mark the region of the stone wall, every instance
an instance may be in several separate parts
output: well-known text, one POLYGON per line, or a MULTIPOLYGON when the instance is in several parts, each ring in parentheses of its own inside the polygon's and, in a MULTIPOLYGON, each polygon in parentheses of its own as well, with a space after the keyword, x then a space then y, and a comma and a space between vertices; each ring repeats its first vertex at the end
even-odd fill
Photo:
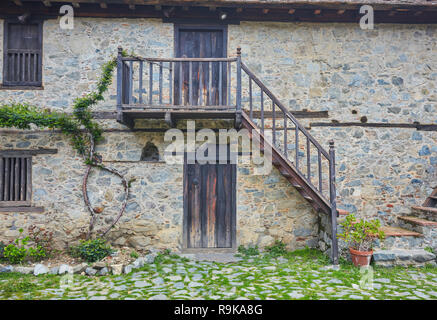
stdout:
MULTIPOLYGON (((168 142, 164 142, 164 133, 136 132, 123 131, 105 131, 105 140, 97 146, 105 164, 113 167, 125 174, 128 180, 135 179, 131 184, 131 195, 125 212, 114 230, 109 233, 109 238, 114 245, 124 246, 128 245, 140 250, 151 248, 180 250, 182 245, 183 193, 183 164, 168 164, 161 160, 168 142), (149 141, 159 149, 160 160, 151 162, 140 161, 142 149, 149 141)), ((52 155, 38 155, 33 157, 33 206, 44 206, 44 213, 2 213, 0 225, 0 241, 10 241, 19 235, 18 230, 22 227, 25 231, 33 224, 53 231, 58 248, 63 248, 83 237, 88 228, 89 215, 83 203, 81 188, 84 166, 81 158, 74 153, 68 140, 58 132, 40 131, 3 131, 0 137, 0 145, 4 148, 57 148, 59 153, 52 155)), ((253 165, 246 159, 241 159, 237 174, 237 245, 266 247, 276 240, 281 240, 287 243, 289 249, 301 248, 307 245, 313 247, 317 246, 317 215, 303 198, 292 188, 276 169, 269 175, 253 175, 253 165)), ((93 170, 89 180, 89 194, 92 205, 104 209, 98 216, 95 229, 100 230, 113 221, 124 198, 120 179, 103 171, 93 170)))
MULTIPOLYGON (((291 110, 329 111, 329 118, 303 121, 308 127, 314 122, 360 122, 365 116, 368 123, 411 123, 415 121, 425 124, 437 124, 436 89, 436 73, 433 66, 437 65, 435 25, 377 25, 373 31, 362 30, 354 24, 275 23, 241 22, 241 25, 228 25, 228 53, 233 55, 237 46, 241 46, 243 60, 291 110)), ((396 214, 407 212, 409 205, 422 203, 437 180, 437 132, 402 128, 322 127, 312 126, 310 131, 325 147, 329 138, 336 140, 338 206, 363 216, 378 216, 386 223, 392 223, 396 214)), ((173 25, 156 19, 111 19, 75 18, 75 30, 61 30, 56 20, 44 21, 43 90, 0 90, 0 100, 4 102, 19 101, 57 110, 70 111, 74 98, 95 88, 101 65, 115 55, 118 45, 140 56, 173 57, 173 25)), ((162 135, 157 133, 124 132, 125 128, 111 119, 101 122, 107 130, 105 142, 99 148, 105 159, 138 179, 133 184, 134 193, 129 201, 128 211, 114 236, 120 244, 130 243, 138 247, 152 245, 175 248, 180 245, 182 198, 182 168, 161 163, 145 163, 137 161, 146 142, 152 139, 162 151, 162 135)), ((16 235, 17 229, 32 222, 43 223, 53 227, 65 241, 78 235, 77 225, 86 225, 87 216, 82 203, 80 188, 83 167, 79 158, 73 155, 67 141, 57 133, 7 133, 2 131, 2 148, 57 147, 58 155, 42 155, 34 157, 34 203, 46 207, 45 214, 2 213, 2 235, 9 238, 16 235)), ((315 244, 317 217, 303 200, 276 171, 268 177, 252 176, 252 168, 241 165, 238 171, 238 235, 240 244, 268 244, 275 238, 282 238, 293 248, 315 244)), ((103 200, 104 214, 108 220, 117 207, 118 192, 110 187, 118 181, 103 175, 92 176, 98 187, 93 194, 97 201, 103 200)), ((114 81, 103 103, 95 107, 95 111, 114 111, 116 98, 114 81)), ((0 82, 2 75, 3 46, 0 46, 0 82)), ((0 20, 0 42, 3 41, 3 24, 0 20)))
MULTIPOLYGON (((362 122, 382 124, 411 124, 416 121, 425 124, 437 124, 437 74, 432 66, 437 64, 436 45, 437 25, 403 25, 377 24, 374 30, 361 30, 357 24, 270 23, 243 22, 239 25, 229 25, 229 51, 233 52, 237 46, 242 46, 242 59, 248 66, 274 93, 291 110, 329 111, 329 118, 304 120, 303 123, 311 128, 310 133, 327 148, 329 139, 334 139, 336 144, 338 207, 363 216, 377 216, 386 224, 394 223, 396 214, 408 212, 411 205, 422 203, 436 185, 437 177, 437 131, 419 131, 413 128, 394 128, 359 127, 362 122), (345 127, 332 127, 310 126, 315 122, 330 123, 335 120, 340 123, 353 122, 359 125, 345 127)), ((266 101, 267 108, 272 104, 266 101)))

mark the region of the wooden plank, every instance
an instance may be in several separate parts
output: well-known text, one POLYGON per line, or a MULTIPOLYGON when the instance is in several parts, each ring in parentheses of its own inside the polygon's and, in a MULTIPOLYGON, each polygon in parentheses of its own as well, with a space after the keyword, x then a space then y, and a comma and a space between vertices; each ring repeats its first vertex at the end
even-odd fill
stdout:
POLYGON ((20 170, 21 168, 20 177, 20 201, 25 201, 26 199, 26 177, 27 179, 26 170, 26 158, 22 157, 20 159, 20 170))
POLYGON ((14 200, 19 201, 20 199, 20 180, 21 182, 20 175, 20 163, 21 159, 19 158, 15 158, 14 183, 14 200))
POLYGON ((27 158, 26 159, 26 168, 27 172, 26 187, 26 202, 27 200, 30 204, 32 197, 32 159, 33 158, 29 157, 27 158))
POLYGON ((16 157, 27 156, 43 154, 56 154, 58 151, 58 149, 43 148, 40 148, 36 149, 20 149, 22 150, 16 149, 12 149, 0 150, 0 157, 16 157))
POLYGON ((14 201, 15 200, 14 193, 14 173, 15 159, 17 158, 10 158, 10 173, 9 190, 9 199, 10 201, 14 201))
POLYGON ((162 99, 163 81, 163 66, 161 61, 159 64, 159 104, 162 104, 162 99))
POLYGON ((5 159, 1 157, 0 158, 0 201, 3 201, 4 186, 4 182, 5 166, 5 159))
POLYGON ((9 190, 10 172, 10 159, 12 158, 4 158, 5 162, 5 166, 4 185, 4 193, 3 200, 5 201, 12 200, 9 196, 9 190))
POLYGON ((205 166, 207 172, 205 190, 206 188, 206 219, 207 241, 207 247, 213 248, 217 247, 216 228, 217 194, 217 177, 216 164, 207 164, 203 166, 205 166))
POLYGON ((6 207, 2 206, 1 201, 0 203, 0 213, 4 213, 17 212, 17 213, 21 212, 28 213, 26 212, 35 213, 43 213, 44 211, 44 207, 40 207, 24 206, 14 206, 6 207))
POLYGON ((143 92, 143 61, 139 61, 139 103, 142 104, 143 102, 143 96, 142 98, 143 92))

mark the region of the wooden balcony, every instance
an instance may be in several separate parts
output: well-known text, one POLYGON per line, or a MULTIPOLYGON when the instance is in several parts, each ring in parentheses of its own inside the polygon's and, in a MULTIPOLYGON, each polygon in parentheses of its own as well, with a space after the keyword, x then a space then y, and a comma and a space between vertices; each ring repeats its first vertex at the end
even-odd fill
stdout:
POLYGON ((235 119, 239 121, 241 113, 241 59, 239 54, 232 58, 157 58, 123 57, 119 48, 117 67, 117 120, 127 126, 133 127, 135 119, 163 119, 172 127, 177 119, 235 119))

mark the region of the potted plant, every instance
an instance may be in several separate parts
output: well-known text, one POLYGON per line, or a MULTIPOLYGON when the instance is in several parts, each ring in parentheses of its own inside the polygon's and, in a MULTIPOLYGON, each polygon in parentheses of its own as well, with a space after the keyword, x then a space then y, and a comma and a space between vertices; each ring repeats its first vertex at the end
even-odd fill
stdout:
POLYGON ((385 238, 384 232, 380 230, 380 221, 376 219, 372 220, 362 220, 358 221, 354 215, 350 213, 340 225, 342 226, 343 230, 338 236, 348 244, 352 259, 353 264, 356 266, 369 266, 373 253, 372 244, 376 237, 381 240, 385 238))

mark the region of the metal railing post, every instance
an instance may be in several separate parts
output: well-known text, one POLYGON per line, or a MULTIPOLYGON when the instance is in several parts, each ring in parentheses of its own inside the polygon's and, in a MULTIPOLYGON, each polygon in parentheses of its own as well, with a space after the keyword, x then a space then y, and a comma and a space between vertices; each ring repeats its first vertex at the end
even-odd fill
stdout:
POLYGON ((123 84, 122 83, 123 76, 123 72, 122 51, 123 51, 122 47, 118 47, 117 64, 117 104, 116 108, 117 112, 117 121, 120 122, 122 121, 122 94, 123 96, 122 88, 123 84))
POLYGON ((237 50, 237 62, 236 60, 237 66, 237 86, 236 91, 237 89, 236 96, 236 108, 237 112, 241 112, 241 93, 242 95, 241 88, 241 47, 238 47, 237 50))
POLYGON ((331 244, 332 257, 331 257, 333 265, 338 265, 338 250, 337 227, 337 218, 336 197, 335 174, 335 154, 334 141, 330 139, 329 144, 329 157, 330 155, 329 164, 329 173, 330 193, 331 215, 331 234, 332 246, 331 244))

